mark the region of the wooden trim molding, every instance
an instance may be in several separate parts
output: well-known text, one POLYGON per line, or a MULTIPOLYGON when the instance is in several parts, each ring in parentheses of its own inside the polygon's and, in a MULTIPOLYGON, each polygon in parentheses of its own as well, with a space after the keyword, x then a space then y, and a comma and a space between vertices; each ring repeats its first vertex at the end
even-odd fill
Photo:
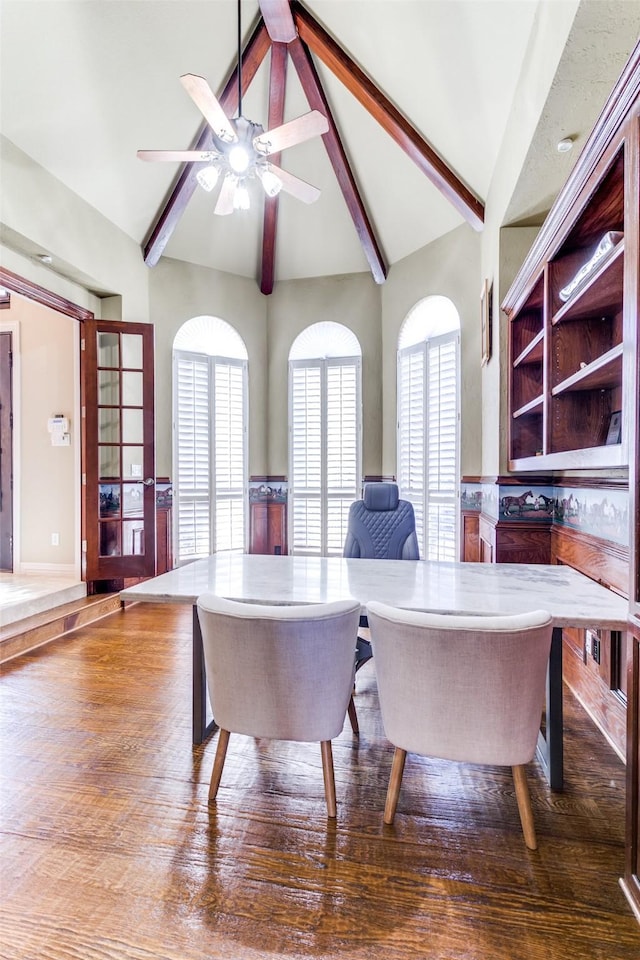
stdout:
POLYGON ((629 486, 628 477, 602 477, 592 476, 586 477, 554 475, 519 474, 515 474, 484 476, 477 477, 465 476, 461 478, 461 482, 487 484, 503 486, 513 485, 518 486, 549 486, 554 487, 608 489, 628 490, 629 486))
POLYGON ((299 2, 292 2, 291 6, 296 26, 300 37, 317 57, 321 60, 393 139, 471 226, 476 230, 482 230, 484 221, 484 205, 458 177, 408 120, 314 18, 299 2))
POLYGON ((628 594, 628 576, 629 554, 628 548, 614 542, 553 523, 551 530, 551 563, 561 562, 568 565, 626 598, 628 594))
POLYGON ((0 267, 0 285, 11 291, 22 295, 38 303, 81 322, 94 318, 94 313, 50 291, 43 287, 4 268, 0 267))

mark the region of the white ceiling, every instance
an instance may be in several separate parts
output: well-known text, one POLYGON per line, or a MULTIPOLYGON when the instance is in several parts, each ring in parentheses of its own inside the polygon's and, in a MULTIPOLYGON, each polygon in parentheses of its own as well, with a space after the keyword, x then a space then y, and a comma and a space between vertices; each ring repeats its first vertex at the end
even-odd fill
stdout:
MULTIPOLYGON (((179 170, 178 165, 145 163, 136 158, 137 149, 185 149, 191 146, 203 120, 178 80, 183 73, 201 74, 219 94, 236 58, 236 0, 172 0, 168 2, 115 0, 3 0, 1 8, 1 133, 141 245, 179 170)), ((306 0, 305 6, 372 79, 482 202, 486 198, 539 0, 306 0)), ((322 63, 315 63, 384 257, 390 265, 463 222, 460 215, 322 63)), ((311 207, 283 194, 280 199, 275 277, 282 279, 367 271, 368 265, 320 137, 282 153, 282 166, 321 188, 321 198, 311 207)), ((167 245, 164 255, 252 277, 259 275, 262 222, 259 192, 249 213, 214 218, 215 195, 197 189, 167 245)), ((243 99, 243 115, 266 126, 268 55, 243 99)), ((291 60, 288 66, 286 120, 309 110, 291 60)), ((243 33, 246 38, 259 17, 257 0, 242 0, 243 33)), ((612 83, 634 42, 627 30, 623 39, 610 40, 618 52, 612 83)), ((595 116, 609 88, 596 95, 595 116)), ((599 1, 593 8, 621 7, 599 1)), ((536 193, 528 177, 526 191, 536 193)))

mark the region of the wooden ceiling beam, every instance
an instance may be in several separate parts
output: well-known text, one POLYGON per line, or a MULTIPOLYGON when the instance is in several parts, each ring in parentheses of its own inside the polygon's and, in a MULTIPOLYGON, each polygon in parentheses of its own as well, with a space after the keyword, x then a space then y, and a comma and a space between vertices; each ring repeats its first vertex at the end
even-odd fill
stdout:
MULTIPOLYGON (((158 213, 143 246, 144 261, 150 267, 155 266, 197 186, 196 175, 199 165, 192 163, 185 163, 182 168, 164 204, 158 213)), ((264 23, 261 18, 242 52, 242 78, 244 91, 248 88, 265 56, 270 46, 270 38, 264 23)), ((233 116, 238 109, 238 66, 236 65, 226 83, 222 93, 218 98, 227 116, 233 116)), ((201 129, 193 149, 200 150, 210 150, 213 146, 213 139, 211 129, 205 122, 201 129)))
POLYGON ((474 229, 481 230, 484 223, 484 205, 462 182, 444 161, 362 70, 299 2, 292 0, 291 8, 299 36, 316 56, 325 64, 405 152, 474 229))
POLYGON ((274 43, 289 43, 297 37, 297 32, 290 6, 289 0, 259 0, 260 10, 269 35, 274 43))
MULTIPOLYGON (((286 77, 288 51, 286 43, 272 42, 271 55, 269 89, 268 131, 280 126, 284 120, 286 77)), ((274 284, 277 228, 279 200, 279 195, 273 197, 265 196, 264 208, 261 279, 260 288, 263 294, 268 295, 272 293, 274 284)), ((276 165, 280 164, 280 153, 269 156, 270 161, 276 165)))
POLYGON ((310 106, 324 113, 329 123, 329 130, 322 137, 334 170, 375 281, 380 284, 385 281, 387 274, 387 267, 356 183, 320 80, 307 48, 298 37, 287 46, 310 106))

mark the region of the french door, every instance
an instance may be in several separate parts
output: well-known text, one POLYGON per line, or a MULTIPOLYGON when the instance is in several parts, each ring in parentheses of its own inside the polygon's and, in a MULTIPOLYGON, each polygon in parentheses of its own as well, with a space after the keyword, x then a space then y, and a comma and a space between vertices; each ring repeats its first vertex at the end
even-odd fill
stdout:
POLYGON ((154 348, 153 325, 91 319, 84 322, 81 331, 82 426, 83 492, 82 526, 83 530, 83 575, 88 582, 150 578, 155 574, 154 348))

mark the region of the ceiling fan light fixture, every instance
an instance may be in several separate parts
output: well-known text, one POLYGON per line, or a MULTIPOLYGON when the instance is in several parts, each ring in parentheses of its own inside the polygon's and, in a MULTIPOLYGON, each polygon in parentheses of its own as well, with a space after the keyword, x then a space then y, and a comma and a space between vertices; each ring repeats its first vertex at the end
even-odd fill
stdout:
POLYGON ((235 191, 233 203, 233 209, 245 211, 250 209, 250 199, 248 189, 242 184, 238 184, 235 191))
POLYGON ((272 198, 278 195, 282 187, 282 181, 268 166, 264 169, 259 169, 258 171, 265 193, 272 198))
POLYGON ((212 164, 199 169, 196 175, 196 179, 199 184, 205 191, 210 192, 214 189, 218 181, 220 173, 219 168, 212 164))
POLYGON ((246 172, 250 163, 250 155, 243 145, 238 144, 231 149, 228 154, 228 161, 231 168, 236 174, 240 174, 246 172))

